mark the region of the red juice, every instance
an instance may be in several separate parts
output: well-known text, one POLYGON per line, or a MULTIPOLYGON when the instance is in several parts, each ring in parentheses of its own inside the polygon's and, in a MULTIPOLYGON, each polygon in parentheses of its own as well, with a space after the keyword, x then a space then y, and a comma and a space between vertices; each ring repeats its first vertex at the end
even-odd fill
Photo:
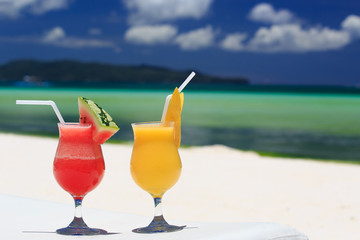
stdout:
POLYGON ((57 181, 62 188, 73 196, 84 196, 98 185, 102 179, 104 174, 105 166, 103 157, 100 145, 94 142, 92 138, 92 129, 90 124, 59 124, 59 129, 60 135, 59 142, 54 162, 53 169, 54 175, 57 181))

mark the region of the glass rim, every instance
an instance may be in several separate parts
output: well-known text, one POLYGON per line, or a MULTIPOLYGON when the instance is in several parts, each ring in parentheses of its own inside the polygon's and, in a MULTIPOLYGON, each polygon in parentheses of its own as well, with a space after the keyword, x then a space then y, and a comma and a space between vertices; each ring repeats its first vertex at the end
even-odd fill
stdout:
POLYGON ((131 123, 132 126, 140 126, 157 125, 174 126, 174 121, 163 121, 165 122, 159 121, 150 121, 146 122, 139 122, 131 123))
POLYGON ((57 123, 58 126, 67 127, 75 126, 77 127, 81 127, 88 128, 92 126, 92 124, 90 123, 86 123, 72 122, 68 122, 62 123, 61 122, 57 123))

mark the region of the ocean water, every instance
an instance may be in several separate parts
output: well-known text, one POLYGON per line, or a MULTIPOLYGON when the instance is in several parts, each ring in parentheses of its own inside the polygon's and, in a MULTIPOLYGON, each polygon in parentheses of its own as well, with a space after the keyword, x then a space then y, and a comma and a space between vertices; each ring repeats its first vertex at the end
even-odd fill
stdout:
MULTIPOLYGON (((349 161, 360 161, 360 96, 356 93, 333 93, 325 92, 319 93, 302 91, 301 93, 281 91, 196 91, 186 90, 185 95, 185 101, 182 116, 182 142, 183 146, 196 145, 222 144, 232 147, 247 150, 252 150, 268 154, 310 158, 331 159, 349 161)), ((93 100, 105 109, 119 125, 121 129, 111 140, 132 141, 133 137, 130 123, 135 122, 160 120, 165 99, 173 91, 159 90, 112 89, 62 89, 42 88, 44 89, 3 87, 0 91, 0 131, 30 134, 58 136, 57 119, 51 108, 47 106, 22 106, 14 104, 16 99, 30 99, 55 100, 65 120, 69 122, 78 122, 77 97, 82 96, 93 100)))

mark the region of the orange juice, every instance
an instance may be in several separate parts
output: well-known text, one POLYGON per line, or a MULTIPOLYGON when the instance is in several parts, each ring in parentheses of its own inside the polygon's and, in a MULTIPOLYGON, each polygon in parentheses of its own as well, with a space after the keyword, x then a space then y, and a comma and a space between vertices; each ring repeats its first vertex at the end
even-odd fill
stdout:
POLYGON ((180 176, 182 166, 177 147, 174 140, 174 129, 173 122, 167 122, 163 123, 159 122, 151 122, 147 123, 140 123, 132 124, 134 135, 134 143, 131 161, 131 173, 134 180, 141 188, 148 192, 154 197, 160 197, 177 182, 180 176))

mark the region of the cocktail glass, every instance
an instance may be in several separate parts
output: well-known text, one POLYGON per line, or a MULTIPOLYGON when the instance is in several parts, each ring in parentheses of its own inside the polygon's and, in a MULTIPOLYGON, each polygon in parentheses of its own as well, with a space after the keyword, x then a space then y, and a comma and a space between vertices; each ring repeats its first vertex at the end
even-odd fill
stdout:
POLYGON ((174 185, 178 180, 180 176, 182 167, 181 160, 176 146, 174 140, 174 122, 148 122, 146 123, 133 123, 132 126, 134 134, 134 142, 131 159, 131 173, 136 184, 149 193, 150 193, 154 200, 155 206, 155 213, 152 222, 146 227, 134 229, 133 232, 140 233, 147 233, 170 232, 182 230, 185 226, 179 226, 169 225, 163 217, 161 206, 161 201, 164 193, 174 185))
POLYGON ((67 123, 58 123, 59 131, 59 141, 53 165, 53 172, 58 184, 74 198, 75 204, 75 215, 73 220, 68 227, 62 228, 55 231, 59 234, 68 235, 94 235, 107 234, 107 231, 101 229, 89 228, 84 221, 82 217, 81 207, 84 196, 98 185, 103 178, 105 167, 101 146, 93 141, 91 124, 67 123))

